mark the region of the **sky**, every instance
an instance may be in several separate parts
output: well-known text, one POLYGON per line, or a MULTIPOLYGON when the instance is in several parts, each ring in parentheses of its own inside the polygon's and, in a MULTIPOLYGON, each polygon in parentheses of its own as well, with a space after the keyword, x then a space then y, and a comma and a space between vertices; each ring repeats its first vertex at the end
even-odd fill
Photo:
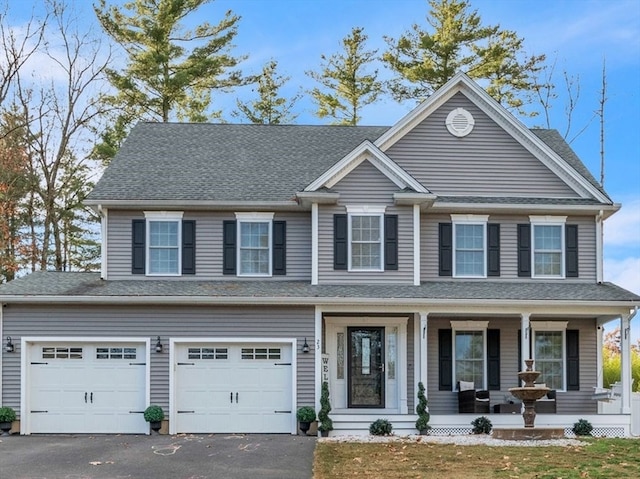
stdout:
MULTIPOLYGON (((549 61, 556 64, 555 81, 559 97, 551 111, 551 126, 563 132, 567 124, 565 106, 567 97, 563 77, 564 71, 580 85, 580 94, 573 114, 570 138, 581 132, 570 145, 596 178, 600 178, 600 124, 595 114, 599 107, 603 76, 603 63, 606 63, 605 144, 605 188, 614 202, 622 204, 622 209, 605 223, 604 278, 640 295, 640 0, 470 0, 471 8, 478 11, 484 25, 500 25, 501 29, 513 30, 523 39, 527 54, 546 54, 549 61)), ((267 61, 277 60, 279 73, 291 78, 281 94, 289 97, 314 87, 315 83, 304 72, 320 69, 321 54, 330 55, 341 51, 341 40, 355 27, 362 27, 369 38, 367 48, 382 53, 387 47, 384 36, 397 38, 416 24, 428 30, 426 19, 429 9, 426 0, 216 0, 202 7, 187 21, 193 25, 206 21, 216 25, 228 9, 241 17, 232 53, 249 57, 240 65, 244 73, 258 74, 267 61)), ((415 103, 398 104, 389 98, 364 108, 362 125, 392 125, 412 109, 415 103)), ((236 96, 247 101, 255 95, 249 86, 232 93, 216 96, 213 106, 223 110, 225 119, 236 121, 228 113, 234 108, 236 96)), ((8 0, 11 17, 18 23, 40 8, 44 0, 8 0)), ((314 116, 314 105, 304 97, 293 110, 299 114, 296 124, 318 124, 327 122, 314 116)), ((75 0, 75 7, 84 24, 97 31, 101 30, 88 0, 75 0)), ((540 118, 520 118, 528 127, 545 126, 540 118)), ((633 321, 634 338, 640 336, 640 316, 633 321)), ((379 64, 381 78, 390 74, 379 64)), ((123 0, 108 0, 109 5, 123 0)))

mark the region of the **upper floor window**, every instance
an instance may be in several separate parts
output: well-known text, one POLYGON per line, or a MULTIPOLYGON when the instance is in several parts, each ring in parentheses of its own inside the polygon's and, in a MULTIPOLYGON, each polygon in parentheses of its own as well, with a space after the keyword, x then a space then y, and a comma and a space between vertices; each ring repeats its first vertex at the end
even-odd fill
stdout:
POLYGON ((384 262, 383 252, 384 224, 384 215, 385 207, 349 206, 347 208, 349 227, 349 270, 383 271, 384 262))
POLYGON ((182 212, 145 212, 145 216, 147 224, 147 261, 146 270, 148 275, 179 275, 181 270, 181 234, 182 212))
POLYGON ((453 245, 454 259, 453 263, 454 269, 453 275, 459 277, 486 277, 487 273, 486 268, 486 260, 487 256, 486 247, 486 236, 488 216, 476 215, 451 215, 452 219, 454 232, 453 237, 453 245))
POLYGON ((196 274, 196 220, 182 220, 183 212, 144 211, 145 219, 133 219, 131 225, 132 236, 131 249, 131 273, 135 275, 175 276, 196 274))
POLYGON ((564 237, 566 217, 545 217, 531 216, 532 234, 532 251, 533 273, 533 277, 555 277, 560 278, 564 277, 564 253, 565 249, 564 245, 565 237, 564 237))
POLYGON ((239 275, 252 276, 270 276, 272 273, 271 269, 272 257, 271 253, 272 249, 272 227, 273 213, 236 213, 239 241, 237 254, 238 254, 239 275))

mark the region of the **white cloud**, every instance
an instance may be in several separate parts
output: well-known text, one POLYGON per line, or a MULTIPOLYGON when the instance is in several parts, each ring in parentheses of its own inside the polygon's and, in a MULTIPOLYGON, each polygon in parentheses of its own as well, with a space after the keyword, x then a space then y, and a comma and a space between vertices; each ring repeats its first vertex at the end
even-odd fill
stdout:
POLYGON ((612 282, 624 288, 637 294, 640 294, 640 257, 629 257, 621 260, 614 260, 606 259, 604 263, 604 274, 605 280, 612 282))
POLYGON ((640 255, 640 198, 629 198, 618 212, 605 222, 604 231, 604 239, 605 247, 618 246, 622 246, 635 247, 640 255))

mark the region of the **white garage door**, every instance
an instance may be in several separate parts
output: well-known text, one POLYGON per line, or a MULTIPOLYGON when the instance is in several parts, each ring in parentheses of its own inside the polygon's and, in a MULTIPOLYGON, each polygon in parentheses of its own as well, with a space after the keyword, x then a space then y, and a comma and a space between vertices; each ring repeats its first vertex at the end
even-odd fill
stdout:
POLYGON ((56 343, 33 343, 29 349, 28 399, 29 433, 148 433, 148 424, 144 421, 146 360, 145 344, 141 343, 56 343))
POLYGON ((264 343, 260 344, 199 344, 177 345, 175 372, 176 431, 191 433, 290 433, 292 429, 292 383, 291 344, 264 343))

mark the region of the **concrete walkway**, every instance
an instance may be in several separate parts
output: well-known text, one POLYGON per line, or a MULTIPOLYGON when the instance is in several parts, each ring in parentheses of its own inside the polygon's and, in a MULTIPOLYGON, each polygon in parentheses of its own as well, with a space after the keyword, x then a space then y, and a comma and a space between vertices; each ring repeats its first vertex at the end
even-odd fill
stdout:
POLYGON ((214 479, 311 479, 313 455, 316 441, 314 437, 283 435, 195 435, 160 436, 114 435, 95 436, 85 435, 41 436, 0 436, 0 478, 5 479, 120 479, 126 478, 214 479))

